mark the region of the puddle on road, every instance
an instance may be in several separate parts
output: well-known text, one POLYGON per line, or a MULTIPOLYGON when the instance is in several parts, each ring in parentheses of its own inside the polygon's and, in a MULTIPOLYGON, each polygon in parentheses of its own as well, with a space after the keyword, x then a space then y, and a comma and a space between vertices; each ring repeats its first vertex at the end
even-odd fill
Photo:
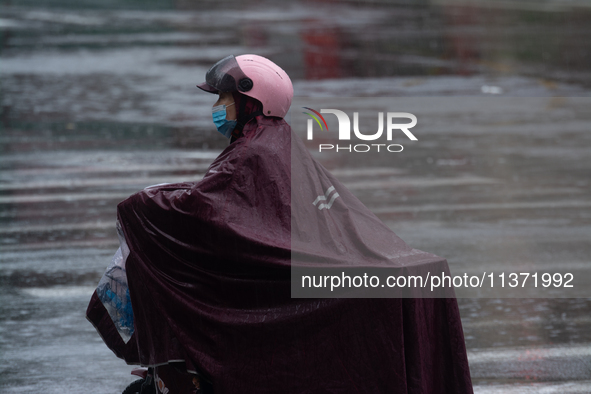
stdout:
POLYGON ((59 298, 82 297, 87 297, 93 293, 96 287, 97 286, 58 286, 60 287, 40 288, 24 288, 20 290, 22 294, 34 297, 43 298, 59 298))

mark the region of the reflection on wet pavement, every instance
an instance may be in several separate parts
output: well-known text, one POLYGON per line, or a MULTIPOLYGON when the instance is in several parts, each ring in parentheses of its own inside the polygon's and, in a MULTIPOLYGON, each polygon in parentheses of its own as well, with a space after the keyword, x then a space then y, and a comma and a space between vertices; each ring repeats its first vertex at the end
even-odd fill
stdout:
MULTIPOLYGON (((409 7, 401 1, 366 4, 239 2, 240 13, 213 3, 194 6, 192 2, 160 0, 144 5, 130 0, 82 6, 67 0, 53 0, 40 7, 35 0, 23 0, 17 7, 2 3, 0 21, 1 90, 0 177, 0 390, 7 393, 46 392, 119 393, 131 379, 128 367, 111 353, 84 317, 87 301, 118 244, 114 224, 117 203, 143 187, 156 183, 198 180, 228 141, 216 133, 210 117, 211 97, 194 88, 210 65, 229 53, 259 53, 279 63, 293 78, 297 96, 317 99, 337 97, 403 97, 425 103, 424 98, 438 96, 452 107, 460 102, 462 108, 440 121, 436 113, 450 114, 442 102, 429 110, 417 144, 406 146, 403 155, 387 160, 368 158, 360 169, 356 155, 322 156, 325 165, 409 245, 447 257, 452 270, 467 272, 478 267, 577 271, 585 279, 591 274, 591 214, 589 201, 591 164, 588 101, 571 101, 591 96, 591 9, 582 2, 543 1, 485 2, 438 1, 409 7), (527 120, 529 98, 512 106, 476 116, 465 97, 546 97, 547 113, 527 120)), ((475 393, 591 393, 591 298, 459 298, 475 393)))

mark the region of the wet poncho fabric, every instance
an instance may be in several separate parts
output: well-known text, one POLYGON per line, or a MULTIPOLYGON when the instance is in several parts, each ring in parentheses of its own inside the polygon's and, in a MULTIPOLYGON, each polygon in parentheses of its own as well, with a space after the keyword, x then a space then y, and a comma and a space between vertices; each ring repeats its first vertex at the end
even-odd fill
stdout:
POLYGON ((151 366, 180 360, 212 382, 215 393, 472 393, 472 388, 459 312, 456 298, 292 299, 290 293, 290 264, 306 263, 316 259, 326 265, 344 261, 348 264, 436 265, 448 267, 444 258, 410 248, 366 208, 342 184, 313 159, 285 120, 258 116, 245 126, 243 135, 225 149, 211 165, 201 181, 147 187, 118 205, 118 216, 130 251, 126 263, 135 328, 131 341, 124 343, 95 292, 86 314, 114 353, 128 362, 151 366), (338 193, 330 208, 319 209, 315 199, 326 192, 330 186, 338 193))

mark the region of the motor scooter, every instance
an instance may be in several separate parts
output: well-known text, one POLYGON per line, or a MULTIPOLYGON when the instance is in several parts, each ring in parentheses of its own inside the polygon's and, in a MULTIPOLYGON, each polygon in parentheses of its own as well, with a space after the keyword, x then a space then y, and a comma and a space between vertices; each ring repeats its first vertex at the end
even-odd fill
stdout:
POLYGON ((130 374, 140 377, 125 388, 122 394, 213 394, 213 388, 211 383, 198 375, 187 373, 184 369, 184 363, 171 363, 153 368, 134 368, 130 374))
MULTIPOLYGON (((117 229, 120 245, 105 273, 99 282, 96 291, 97 296, 105 308, 122 340, 126 343, 130 340, 135 330, 134 319, 126 273, 125 265, 129 250, 120 224, 117 220, 117 229)), ((177 361, 148 368, 136 368, 130 373, 140 378, 130 384, 121 394, 208 394, 213 393, 212 384, 198 373, 187 371, 184 361, 177 361)))
POLYGON ((154 383, 153 376, 153 368, 134 368, 131 372, 131 374, 140 377, 140 379, 138 379, 129 384, 123 391, 122 394, 156 394, 156 387, 154 383))

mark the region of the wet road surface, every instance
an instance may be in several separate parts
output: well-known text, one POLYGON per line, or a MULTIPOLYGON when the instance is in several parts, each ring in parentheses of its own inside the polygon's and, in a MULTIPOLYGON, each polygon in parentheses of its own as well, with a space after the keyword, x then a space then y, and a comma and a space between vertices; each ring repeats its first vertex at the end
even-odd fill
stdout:
MULTIPOLYGON (((210 118, 211 97, 194 89, 211 63, 229 53, 254 52, 270 56, 292 74, 297 95, 313 98, 347 97, 546 97, 549 119, 488 119, 469 109, 458 110, 453 124, 433 120, 420 132, 418 144, 405 146, 404 156, 359 161, 355 155, 317 157, 410 246, 446 257, 452 270, 465 271, 475 267, 568 269, 587 276, 591 270, 591 212, 589 205, 591 162, 590 111, 581 97, 589 97, 585 15, 584 11, 557 35, 563 40, 544 53, 532 49, 525 60, 530 37, 543 33, 544 23, 561 26, 555 19, 518 27, 499 10, 496 17, 470 9, 361 7, 321 5, 313 13, 307 5, 296 3, 286 12, 277 6, 262 8, 249 4, 241 14, 220 11, 172 10, 58 10, 47 8, 3 7, 0 22, 3 43, 0 73, 2 80, 2 129, 0 141, 0 390, 7 393, 120 392, 132 379, 127 366, 110 352, 84 316, 87 301, 118 245, 114 224, 117 202, 148 185, 198 179, 228 141, 216 133, 210 118), (221 17, 243 22, 240 29, 225 29, 221 17), (505 24, 508 38, 489 32, 505 24), (511 61, 496 55, 511 52, 511 61)), ((591 393, 591 298, 458 298, 476 393, 591 393)))

